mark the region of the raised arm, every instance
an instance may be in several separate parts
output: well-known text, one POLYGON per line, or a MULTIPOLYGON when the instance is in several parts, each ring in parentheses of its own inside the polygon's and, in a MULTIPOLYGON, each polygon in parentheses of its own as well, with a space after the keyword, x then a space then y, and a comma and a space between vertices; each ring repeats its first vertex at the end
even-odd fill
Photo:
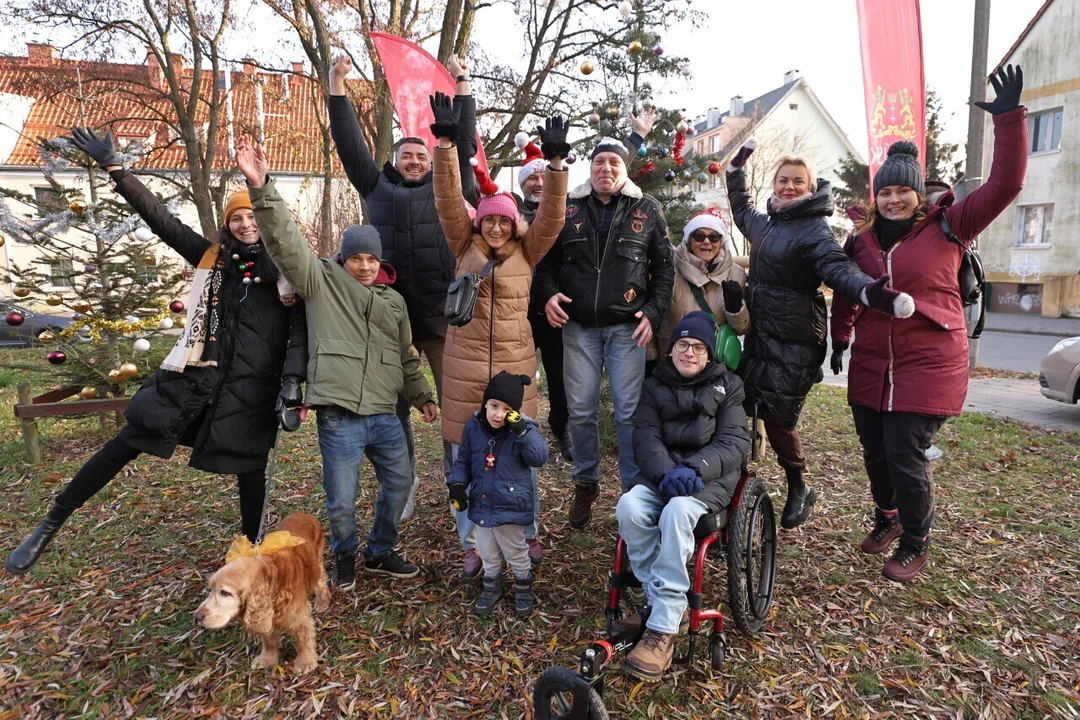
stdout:
POLYGON ((535 268, 556 242, 565 223, 565 218, 568 172, 564 167, 563 160, 570 150, 570 146, 566 141, 568 127, 562 117, 554 116, 545 120, 545 126, 538 129, 542 142, 541 152, 548 164, 544 179, 542 196, 533 221, 526 233, 522 246, 524 256, 529 264, 535 268))
POLYGON ((434 190, 436 210, 449 248, 455 257, 460 257, 468 248, 473 232, 473 223, 469 216, 461 190, 460 171, 456 146, 445 147, 439 145, 434 149, 434 190))
POLYGON ((376 187, 379 175, 379 168, 366 146, 356 114, 352 104, 345 93, 345 78, 352 68, 352 62, 345 54, 338 54, 332 62, 330 76, 330 94, 328 102, 328 111, 331 133, 337 149, 338 156, 351 183, 363 198, 369 195, 376 187))
POLYGON ((743 167, 728 168, 725 178, 729 202, 732 212, 734 222, 740 231, 752 244, 760 241, 767 235, 770 223, 767 213, 762 212, 753 206, 747 186, 746 172, 743 167))

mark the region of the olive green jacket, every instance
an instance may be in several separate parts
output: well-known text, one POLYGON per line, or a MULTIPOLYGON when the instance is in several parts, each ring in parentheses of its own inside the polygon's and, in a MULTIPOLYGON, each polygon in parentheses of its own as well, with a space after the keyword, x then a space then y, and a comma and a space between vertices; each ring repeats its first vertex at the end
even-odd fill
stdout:
POLYGON ((306 302, 308 329, 307 406, 333 405, 363 416, 394 413, 398 395, 404 395, 416 409, 433 401, 430 387, 419 369, 419 356, 412 347, 410 323, 402 296, 386 285, 364 286, 334 260, 317 258, 300 233, 273 182, 269 181, 260 188, 248 187, 253 210, 263 241, 276 264, 306 302))

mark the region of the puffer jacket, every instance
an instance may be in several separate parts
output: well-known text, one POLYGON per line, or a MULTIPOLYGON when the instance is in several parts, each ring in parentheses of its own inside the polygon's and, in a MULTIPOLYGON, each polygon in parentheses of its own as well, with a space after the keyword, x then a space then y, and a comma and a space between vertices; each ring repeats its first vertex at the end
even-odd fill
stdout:
MULTIPOLYGON (((396 268, 399 277, 394 287, 403 297, 407 305, 414 339, 418 341, 445 336, 447 326, 443 314, 447 288, 454 278, 454 258, 447 247, 435 208, 432 177, 430 173, 418 181, 406 181, 390 161, 380 171, 365 144, 353 106, 347 97, 330 95, 328 106, 330 126, 338 154, 348 178, 366 202, 366 220, 380 232, 384 259, 396 268)), ((462 107, 458 141, 463 147, 464 197, 475 205, 479 195, 475 179, 468 162, 476 151, 475 101, 473 97, 457 95, 454 103, 462 107)))
POLYGON ((724 306, 721 282, 732 279, 745 287, 746 279, 744 270, 734 263, 726 244, 721 250, 711 271, 704 260, 692 254, 684 241, 674 248, 674 283, 671 303, 653 343, 648 348, 647 359, 651 360, 667 354, 671 334, 675 326, 689 312, 700 310, 712 313, 716 318, 717 325, 729 325, 740 336, 749 330, 750 318, 745 299, 738 313, 728 313, 724 306), (698 288, 706 301, 707 307, 702 307, 691 287, 698 288))
POLYGON ((756 403, 759 417, 777 428, 794 428, 810 388, 823 377, 821 368, 826 354, 827 309, 820 285, 824 283, 851 302, 859 302, 859 293, 872 281, 843 252, 825 218, 832 215, 834 209, 829 182, 819 179, 817 190, 781 212, 774 209, 771 200, 765 214, 751 205, 744 169, 728 170, 726 177, 728 195, 736 225, 751 244, 747 305, 753 321, 746 340, 740 373, 746 384, 747 413, 752 413, 756 403))
POLYGON ((670 303, 673 278, 672 256, 666 223, 660 203, 628 179, 617 197, 615 214, 607 237, 600 238, 596 229, 596 208, 599 202, 593 195, 591 182, 587 181, 570 192, 566 207, 566 221, 556 245, 537 269, 536 290, 543 305, 558 291, 571 298, 572 302, 563 306, 570 319, 588 327, 605 327, 639 321, 634 315, 640 311, 649 319, 655 333, 670 303))
POLYGON ((834 345, 849 343, 853 329, 855 336, 848 368, 848 402, 883 412, 910 412, 949 417, 960 415, 966 397, 968 381, 968 336, 957 277, 963 250, 944 236, 938 221, 943 214, 957 238, 968 244, 1011 204, 1022 189, 1027 159, 1027 130, 1025 108, 994 116, 995 136, 993 163, 986 183, 951 207, 931 205, 911 230, 883 253, 873 229, 853 237, 847 246, 857 264, 872 278, 890 273, 892 288, 912 295, 916 311, 910 318, 899 319, 834 298, 831 331, 834 345))
POLYGON ((549 454, 548 443, 539 432, 537 422, 525 417, 529 431, 520 438, 508 430, 492 433, 481 420, 482 409, 464 426, 459 452, 447 484, 463 483, 467 486, 469 497, 468 517, 476 525, 487 528, 509 525, 529 525, 534 521, 537 499, 533 492, 531 468, 538 468, 547 462, 549 454), (492 468, 487 465, 488 453, 495 457, 492 468))
POLYGON ((740 477, 750 448, 750 442, 742 381, 719 363, 711 362, 696 376, 684 379, 669 357, 661 359, 654 372, 644 383, 636 415, 633 436, 634 453, 640 472, 630 485, 644 484, 657 492, 664 474, 678 465, 684 465, 695 471, 703 481, 704 490, 694 496, 709 506, 712 513, 728 507, 740 477))
MULTIPOLYGON (((460 191, 457 149, 435 149, 435 181, 436 203, 447 242, 457 261, 457 276, 468 272, 479 273, 487 262, 495 257, 502 260, 480 285, 472 321, 465 326, 449 326, 443 360, 442 437, 449 442, 460 443, 462 428, 481 404, 484 391, 491 377, 501 371, 533 377, 536 372, 536 352, 527 315, 534 269, 556 240, 563 223, 568 172, 547 170, 543 195, 533 223, 524 231, 524 223, 519 221, 514 237, 494 252, 475 229, 460 191)), ((521 413, 533 417, 537 416, 536 385, 531 383, 526 388, 521 413)))
MULTIPOLYGON (((183 373, 159 368, 134 395, 124 412, 128 425, 124 431, 126 439, 140 451, 166 458, 171 457, 177 444, 191 447, 190 467, 222 474, 248 473, 265 467, 277 431, 276 400, 283 374, 304 378, 307 359, 307 326, 303 301, 288 308, 281 303, 274 280, 278 275, 261 241, 252 247, 237 241, 224 226, 220 232, 223 283, 219 292, 222 326, 219 335, 219 358, 217 367, 186 367, 183 373), (231 259, 233 253, 256 263, 255 272, 265 282, 242 285, 243 273, 231 259)), ((179 221, 138 178, 122 169, 111 172, 118 193, 136 210, 155 234, 195 267, 213 243, 179 221)))

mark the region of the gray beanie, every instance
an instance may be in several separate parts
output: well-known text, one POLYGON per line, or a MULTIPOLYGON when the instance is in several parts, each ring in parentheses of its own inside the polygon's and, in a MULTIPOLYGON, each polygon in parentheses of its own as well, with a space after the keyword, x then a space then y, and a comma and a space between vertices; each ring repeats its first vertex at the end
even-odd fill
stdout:
POLYGON ((623 161, 623 163, 628 165, 630 161, 629 156, 629 151, 625 145, 617 139, 610 137, 603 137, 595 147, 590 157, 590 160, 594 159, 599 153, 610 152, 619 155, 623 161))
POLYGON ((918 160, 919 151, 917 145, 910 141, 902 140, 892 143, 887 152, 888 157, 874 176, 873 191, 875 196, 881 188, 894 185, 911 187, 921 195, 926 195, 922 170, 918 160))
POLYGON ((382 261, 382 242, 378 232, 372 225, 354 225, 349 227, 342 233, 340 251, 341 262, 345 261, 354 254, 363 253, 372 255, 382 261))

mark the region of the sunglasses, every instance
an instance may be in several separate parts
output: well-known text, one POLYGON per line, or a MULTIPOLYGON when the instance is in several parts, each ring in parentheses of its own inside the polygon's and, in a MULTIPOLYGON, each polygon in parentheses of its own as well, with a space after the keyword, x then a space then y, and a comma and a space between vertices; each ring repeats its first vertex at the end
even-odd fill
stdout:
POLYGON ((722 239, 721 235, 714 233, 695 232, 691 234, 690 239, 695 242, 700 243, 707 241, 714 244, 719 243, 722 239))

